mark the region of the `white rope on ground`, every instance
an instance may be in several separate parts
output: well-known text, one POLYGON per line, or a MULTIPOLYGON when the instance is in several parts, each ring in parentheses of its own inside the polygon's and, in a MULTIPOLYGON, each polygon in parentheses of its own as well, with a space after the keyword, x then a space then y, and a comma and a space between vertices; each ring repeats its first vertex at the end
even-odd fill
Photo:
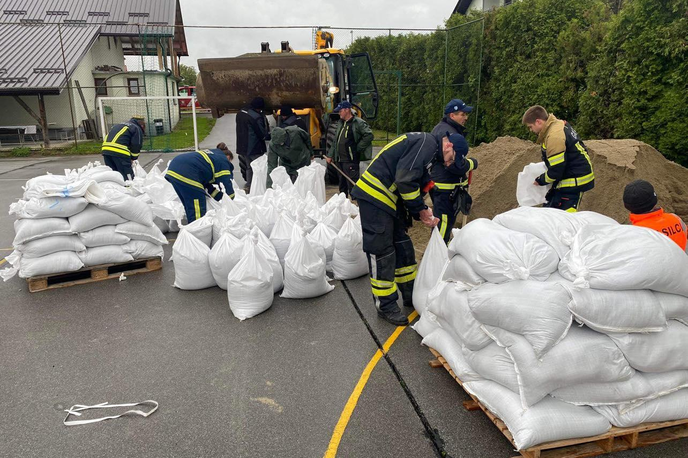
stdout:
POLYGON ((155 400, 147 400, 138 403, 116 404, 110 404, 107 402, 91 406, 81 405, 78 404, 66 409, 67 415, 63 421, 64 425, 71 426, 83 425, 113 419, 132 414, 147 417, 156 411, 159 405, 155 400), (68 421, 70 415, 81 416, 81 411, 92 409, 100 409, 124 407, 133 407, 140 405, 149 405, 154 407, 148 412, 144 412, 140 410, 129 410, 119 415, 109 416, 87 420, 76 420, 68 421))

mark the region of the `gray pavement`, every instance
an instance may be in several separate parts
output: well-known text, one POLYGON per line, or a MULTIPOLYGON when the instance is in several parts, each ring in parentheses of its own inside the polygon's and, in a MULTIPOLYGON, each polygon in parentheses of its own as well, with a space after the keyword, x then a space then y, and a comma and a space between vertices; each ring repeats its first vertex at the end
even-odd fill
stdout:
MULTIPOLYGON (((173 288, 174 264, 168 261, 171 249, 168 245, 162 271, 131 276, 125 282, 108 281, 30 294, 25 281, 18 278, 0 284, 0 366, 1 456, 147 456, 322 457, 344 406, 377 347, 340 281, 327 296, 308 300, 288 300, 276 296, 271 310, 241 323, 232 316, 227 304, 226 293, 218 288, 190 292, 173 288), (63 427, 64 409, 74 404, 119 403, 155 399, 161 408, 147 419, 134 417, 78 427, 63 427)), ((392 346, 389 357, 431 428, 436 429, 450 457, 514 457, 512 446, 481 412, 466 412, 460 403, 468 397, 443 369, 431 369, 427 363, 432 357, 413 330, 407 328, 392 346)), ((387 361, 382 358, 373 371, 341 440, 338 456, 430 457, 436 454, 417 413, 387 361)), ((0 210, 21 196, 23 183, 30 177, 80 166, 99 155, 49 159, 0 161, 0 210)), ((366 278, 346 282, 353 298, 379 340, 383 343, 395 329, 375 316, 366 278)), ((616 455, 620 457, 685 457, 685 440, 616 455)), ((0 249, 10 248, 13 236, 12 217, 0 216, 0 249)), ((141 157, 142 165, 175 156, 145 153, 141 157)), ((10 251, 0 251, 1 260, 10 251)))

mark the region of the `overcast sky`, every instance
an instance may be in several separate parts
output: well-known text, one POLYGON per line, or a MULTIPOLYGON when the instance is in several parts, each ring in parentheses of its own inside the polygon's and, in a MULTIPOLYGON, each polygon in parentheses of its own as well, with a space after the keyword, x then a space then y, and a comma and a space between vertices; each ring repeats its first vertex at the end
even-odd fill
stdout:
MULTIPOLYGON (((291 25, 358 27, 435 28, 443 25, 456 4, 457 0, 399 0, 369 1, 353 0, 328 2, 307 0, 229 0, 180 0, 184 25, 268 26, 291 25)), ((273 51, 280 49, 280 41, 289 41, 293 49, 312 49, 312 29, 279 29, 275 30, 257 29, 187 29, 185 31, 190 56, 181 58, 182 63, 196 67, 196 59, 207 57, 230 57, 250 52, 260 52, 260 42, 268 41, 273 51)), ((334 30, 334 48, 344 48, 351 43, 352 36, 350 30, 334 30)), ((375 31, 353 31, 353 38, 383 34, 389 32, 375 31)))

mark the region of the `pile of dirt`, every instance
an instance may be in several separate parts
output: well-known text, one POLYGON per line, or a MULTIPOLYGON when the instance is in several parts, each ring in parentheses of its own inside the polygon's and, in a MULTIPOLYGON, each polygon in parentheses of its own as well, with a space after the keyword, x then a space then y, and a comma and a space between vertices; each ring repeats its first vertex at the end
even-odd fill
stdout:
MULTIPOLYGON (((595 174, 595 188, 584 194, 581 210, 593 211, 607 215, 622 223, 628 222, 628 213, 622 202, 623 189, 627 183, 637 179, 643 179, 652 183, 658 196, 660 206, 688 221, 688 169, 668 160, 652 147, 638 140, 625 139, 621 140, 593 140, 585 142, 591 157, 595 174)), ((470 192, 474 200, 472 213, 469 219, 488 218, 517 207, 516 186, 518 173, 530 162, 541 162, 540 147, 531 142, 511 137, 500 137, 493 142, 482 144, 470 150, 469 156, 479 159, 479 168, 474 172, 470 192)))

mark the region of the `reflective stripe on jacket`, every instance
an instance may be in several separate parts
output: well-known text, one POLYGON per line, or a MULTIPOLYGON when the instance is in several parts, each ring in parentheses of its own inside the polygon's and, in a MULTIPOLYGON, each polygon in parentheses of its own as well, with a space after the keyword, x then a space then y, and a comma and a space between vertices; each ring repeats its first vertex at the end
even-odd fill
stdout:
POLYGON ((175 157, 171 162, 166 173, 167 180, 173 180, 182 185, 205 190, 218 201, 223 196, 212 184, 222 184, 230 197, 235 195, 231 181, 233 174, 234 166, 220 149, 210 149, 186 153, 175 157))
POLYGON ((138 158, 143 142, 143 134, 142 130, 136 121, 130 120, 129 122, 114 125, 109 132, 101 147, 102 154, 113 156, 127 156, 134 160, 138 158))
POLYGON ((417 216, 426 207, 421 194, 421 190, 430 180, 429 170, 438 148, 438 143, 434 136, 427 133, 407 133, 397 138, 384 147, 370 163, 367 169, 361 176, 352 191, 352 196, 357 199, 366 200, 381 209, 393 215, 397 215, 397 204, 400 198, 412 216, 417 216))

